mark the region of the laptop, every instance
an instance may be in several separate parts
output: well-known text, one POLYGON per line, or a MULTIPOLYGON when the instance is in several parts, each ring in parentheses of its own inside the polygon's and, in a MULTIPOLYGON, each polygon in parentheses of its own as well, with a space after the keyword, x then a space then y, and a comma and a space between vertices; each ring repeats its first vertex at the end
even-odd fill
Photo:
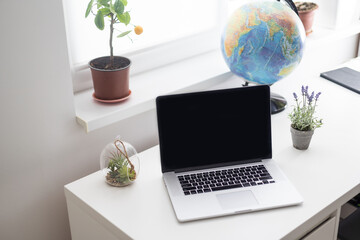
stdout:
POLYGON ((266 85, 256 86, 159 96, 156 100, 161 166, 164 182, 177 218, 179 222, 183 222, 201 219, 288 206, 302 203, 303 199, 276 164, 272 156, 270 97, 270 88, 266 85))

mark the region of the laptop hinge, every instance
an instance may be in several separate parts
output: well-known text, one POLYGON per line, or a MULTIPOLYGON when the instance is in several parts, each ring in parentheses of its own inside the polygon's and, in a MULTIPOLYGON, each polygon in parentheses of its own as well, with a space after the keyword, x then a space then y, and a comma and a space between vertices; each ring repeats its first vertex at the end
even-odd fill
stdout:
POLYGON ((260 162, 263 160, 259 158, 260 159, 255 159, 239 161, 225 163, 208 165, 193 167, 178 169, 174 170, 175 173, 179 173, 183 172, 200 170, 207 169, 223 167, 231 166, 233 165, 246 164, 260 162))

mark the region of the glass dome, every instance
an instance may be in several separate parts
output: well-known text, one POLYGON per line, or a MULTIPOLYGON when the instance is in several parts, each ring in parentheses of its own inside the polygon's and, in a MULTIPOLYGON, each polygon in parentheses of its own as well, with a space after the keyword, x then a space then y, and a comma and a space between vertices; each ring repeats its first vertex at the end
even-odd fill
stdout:
POLYGON ((107 144, 101 153, 100 158, 100 167, 105 176, 105 181, 109 184, 113 186, 119 187, 126 186, 134 182, 138 177, 140 168, 140 164, 138 155, 134 147, 130 144, 122 141, 117 138, 114 142, 107 144))

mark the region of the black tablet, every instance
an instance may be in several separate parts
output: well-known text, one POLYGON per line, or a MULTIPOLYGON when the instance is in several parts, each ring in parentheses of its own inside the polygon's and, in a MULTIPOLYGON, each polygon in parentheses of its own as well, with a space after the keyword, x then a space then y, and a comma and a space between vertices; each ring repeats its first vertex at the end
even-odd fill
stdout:
POLYGON ((360 94, 360 72, 357 71, 347 67, 343 67, 343 68, 336 69, 334 70, 321 73, 320 76, 324 78, 340 85, 351 90, 360 94))

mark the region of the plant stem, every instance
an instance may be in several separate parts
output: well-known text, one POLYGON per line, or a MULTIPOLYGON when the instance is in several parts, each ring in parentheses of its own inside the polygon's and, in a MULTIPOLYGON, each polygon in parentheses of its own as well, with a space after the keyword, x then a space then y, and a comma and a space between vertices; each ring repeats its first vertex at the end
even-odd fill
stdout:
POLYGON ((110 29, 110 38, 109 42, 110 48, 110 67, 112 67, 114 62, 113 49, 112 41, 113 41, 114 23, 114 14, 112 13, 110 13, 111 18, 110 29))

